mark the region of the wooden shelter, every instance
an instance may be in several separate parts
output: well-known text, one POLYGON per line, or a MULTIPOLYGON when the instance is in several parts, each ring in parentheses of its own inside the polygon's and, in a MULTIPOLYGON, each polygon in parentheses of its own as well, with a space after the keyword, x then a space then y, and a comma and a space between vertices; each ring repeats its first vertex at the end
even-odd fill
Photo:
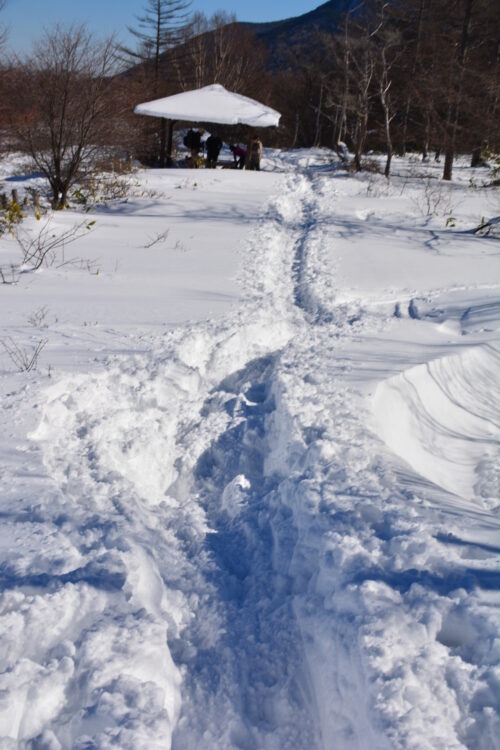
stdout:
POLYGON ((160 166, 172 165, 173 128, 176 122, 186 122, 209 123, 228 125, 245 125, 254 128, 277 127, 281 116, 279 112, 255 100, 227 90, 218 83, 202 88, 177 94, 137 105, 133 111, 137 114, 155 117, 163 119, 160 166))

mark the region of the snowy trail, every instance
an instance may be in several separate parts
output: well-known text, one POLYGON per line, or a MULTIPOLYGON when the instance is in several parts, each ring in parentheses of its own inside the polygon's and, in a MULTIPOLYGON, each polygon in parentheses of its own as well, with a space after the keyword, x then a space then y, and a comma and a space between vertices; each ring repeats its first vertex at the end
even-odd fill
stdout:
MULTIPOLYGON (((190 648, 208 651, 219 638, 226 617, 225 604, 219 612, 217 588, 224 584, 211 579, 212 553, 204 540, 217 518, 182 486, 209 449, 213 435, 228 428, 226 409, 198 418, 217 381, 232 374, 232 368, 283 345, 292 331, 281 306, 286 304, 285 295, 275 294, 291 275, 283 271, 287 243, 278 211, 264 223, 255 258, 257 268, 272 247, 275 251, 271 267, 262 281, 256 273, 254 299, 230 320, 168 337, 151 357, 119 360, 104 372, 60 381, 50 392, 41 425, 32 436, 42 445, 47 473, 59 490, 59 497, 51 502, 53 525, 61 527, 71 549, 64 562, 66 567, 53 583, 62 584, 65 595, 57 608, 72 622, 70 632, 58 627, 44 650, 43 660, 64 672, 60 682, 67 697, 63 707, 56 701, 43 712, 33 696, 32 712, 42 727, 48 723, 68 747, 84 746, 86 736, 97 736, 101 747, 110 742, 133 747, 166 746, 179 715, 181 672, 171 659, 170 646, 182 665, 190 648), (67 640, 78 646, 54 661, 54 644, 67 640), (196 621, 192 644, 180 637, 195 614, 196 621), (86 613, 79 598, 95 587, 100 596, 88 595, 91 611, 86 613), (110 652, 103 665, 101 651, 110 652), (123 658, 128 677, 122 678, 123 658), (80 608, 83 625, 78 626, 80 608)), ((3 734, 33 735, 34 727, 13 726, 7 709, 3 734)), ((46 557, 46 568, 56 569, 56 560, 46 557)), ((245 710, 234 708, 236 723, 245 710)))
MULTIPOLYGON (((12 670, 3 674, 0 689, 25 692, 0 704, 0 735, 18 738, 5 748, 172 748, 176 750, 331 750, 372 750, 441 748, 488 750, 499 747, 498 706, 498 519, 492 511, 495 486, 493 442, 497 435, 488 428, 489 464, 476 456, 477 481, 459 496, 434 465, 410 462, 416 438, 424 447, 429 435, 407 388, 429 389, 426 378, 456 372, 455 360, 466 363, 448 395, 451 429, 463 404, 481 420, 492 383, 467 404, 462 397, 472 377, 489 372, 483 358, 498 351, 478 339, 449 363, 420 364, 431 343, 394 361, 390 372, 383 371, 398 319, 384 299, 338 298, 338 281, 327 261, 338 191, 328 178, 307 173, 287 175, 248 245, 244 303, 223 318, 172 332, 154 342, 151 353, 112 359, 104 371, 61 379, 50 389, 40 425, 32 436, 45 461, 39 478, 44 556, 4 572, 10 588, 2 605, 16 635, 3 648, 12 670), (409 406, 408 428, 396 433, 382 416, 395 406, 394 392, 409 406)), ((463 423, 463 441, 472 429, 463 423)), ((408 321, 425 328, 425 319, 408 321)))
POLYGON ((207 519, 213 532, 207 539, 212 565, 206 578, 213 589, 221 621, 221 636, 208 654, 195 633, 195 658, 188 662, 190 700, 175 736, 174 747, 242 747, 278 748, 316 746, 316 728, 310 702, 300 636, 291 605, 286 570, 296 534, 290 513, 285 514, 276 492, 276 480, 265 473, 265 458, 269 451, 266 426, 274 411, 274 399, 270 389, 276 358, 271 355, 255 360, 223 381, 205 406, 209 409, 220 408, 221 402, 231 418, 225 429, 201 455, 194 469, 194 490, 207 513, 207 519), (226 717, 221 727, 220 716, 226 717))

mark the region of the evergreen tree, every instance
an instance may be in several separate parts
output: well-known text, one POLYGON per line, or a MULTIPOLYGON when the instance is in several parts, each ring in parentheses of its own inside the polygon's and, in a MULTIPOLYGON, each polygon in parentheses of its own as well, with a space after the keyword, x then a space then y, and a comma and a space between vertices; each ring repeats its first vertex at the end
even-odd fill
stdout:
MULTIPOLYGON (((146 90, 150 92, 150 97, 155 99, 168 91, 160 91, 162 59, 166 52, 180 43, 183 37, 188 17, 187 11, 191 4, 191 0, 145 0, 144 11, 143 15, 137 17, 137 27, 128 27, 129 32, 139 41, 136 50, 122 46, 121 51, 130 60, 142 64, 145 77, 144 84, 146 90)), ((151 132, 153 142, 151 153, 152 160, 156 159, 158 145, 160 166, 165 166, 167 155, 167 124, 165 120, 160 120, 156 133, 151 132)), ((165 59, 165 68, 170 63, 165 59)), ((172 78, 171 74, 167 80, 172 78)))
POLYGON ((191 4, 191 0, 145 0, 144 11, 143 15, 137 17, 137 25, 128 27, 129 32, 137 39, 138 45, 136 49, 122 47, 122 52, 130 59, 144 64, 152 70, 153 95, 157 96, 159 92, 160 67, 162 54, 180 42, 182 38, 182 33, 188 18, 187 11, 191 4))

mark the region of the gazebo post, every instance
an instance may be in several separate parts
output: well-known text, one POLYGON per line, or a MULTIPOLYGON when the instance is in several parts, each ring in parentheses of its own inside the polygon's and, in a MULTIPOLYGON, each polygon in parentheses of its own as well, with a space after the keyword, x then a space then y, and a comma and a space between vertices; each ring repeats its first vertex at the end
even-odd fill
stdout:
POLYGON ((248 167, 250 155, 250 146, 254 129, 252 126, 246 125, 246 150, 245 165, 245 169, 249 168, 248 167))
POLYGON ((166 118, 162 118, 160 144, 160 167, 163 168, 166 166, 171 167, 173 162, 172 156, 173 138, 173 128, 175 121, 166 118))
POLYGON ((167 119, 162 118, 161 122, 160 137, 160 168, 165 168, 166 152, 167 128, 167 119))
POLYGON ((167 120, 168 127, 167 130, 167 166, 172 166, 173 162, 172 154, 173 148, 173 132, 175 121, 173 120, 167 120))

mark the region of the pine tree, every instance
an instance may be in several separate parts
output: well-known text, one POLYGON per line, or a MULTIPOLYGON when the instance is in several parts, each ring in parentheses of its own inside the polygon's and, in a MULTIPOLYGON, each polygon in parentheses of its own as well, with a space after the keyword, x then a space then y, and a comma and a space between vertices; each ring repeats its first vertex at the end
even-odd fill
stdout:
MULTIPOLYGON (((182 41, 188 17, 187 11, 191 4, 191 0, 145 0, 144 14, 137 17, 137 27, 128 27, 129 32, 138 40, 138 45, 135 50, 125 47, 120 48, 122 52, 128 59, 142 64, 146 75, 146 87, 150 89, 152 98, 157 99, 160 95, 160 85, 160 69, 163 55, 182 41)), ((165 120, 160 120, 158 129, 159 141, 159 154, 160 166, 165 166, 167 155, 167 139, 171 140, 171 126, 169 136, 167 132, 167 124, 165 120)))
POLYGON ((158 96, 159 92, 160 66, 162 54, 180 42, 182 38, 182 33, 188 18, 187 11, 191 4, 191 0, 145 0, 144 11, 143 15, 137 17, 137 27, 128 26, 128 31, 139 41, 136 49, 122 47, 122 52, 130 59, 144 64, 152 69, 153 95, 158 96))

